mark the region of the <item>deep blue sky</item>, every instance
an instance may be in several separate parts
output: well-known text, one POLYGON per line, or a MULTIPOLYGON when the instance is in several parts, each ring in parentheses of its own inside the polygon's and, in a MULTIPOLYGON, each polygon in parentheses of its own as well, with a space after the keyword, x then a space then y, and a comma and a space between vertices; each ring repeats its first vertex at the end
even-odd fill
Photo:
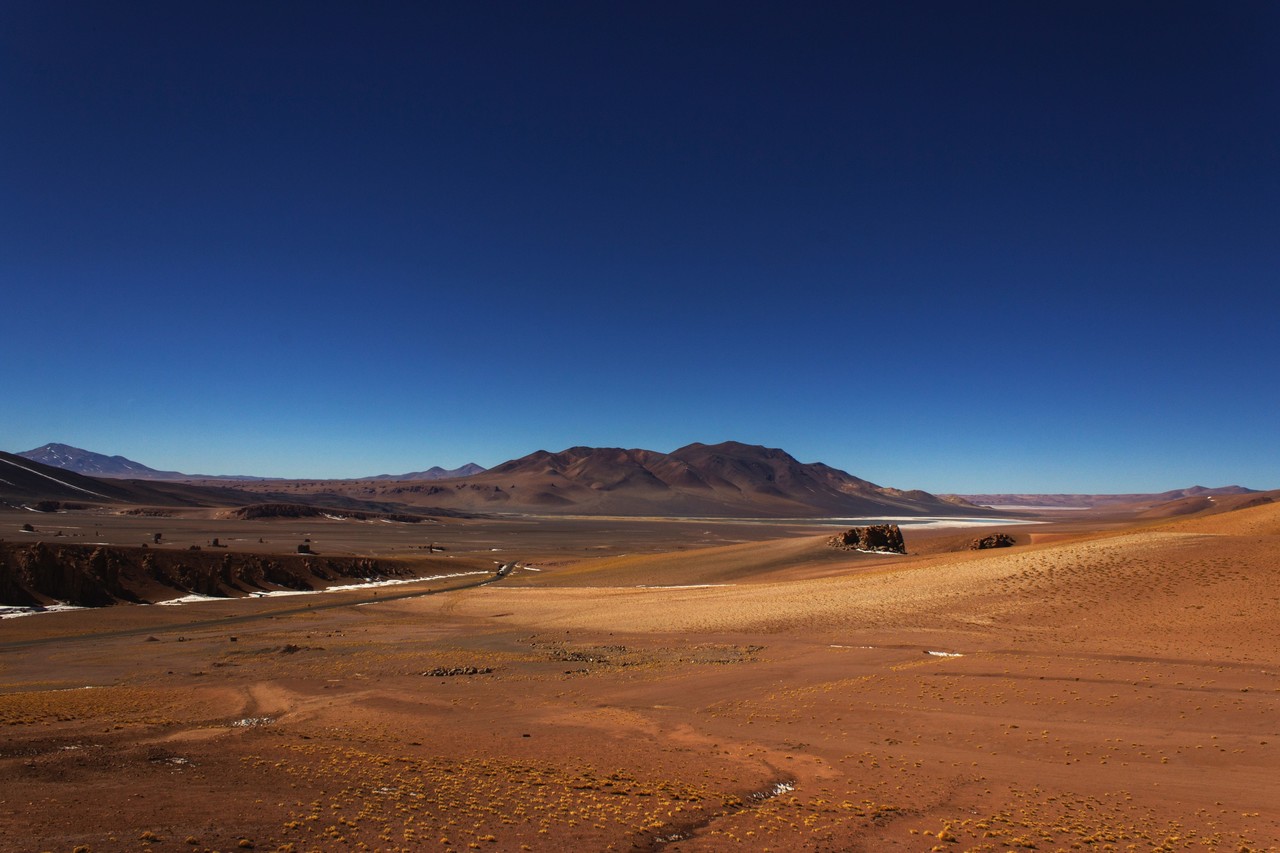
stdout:
POLYGON ((14 452, 55 440, 185 472, 348 477, 503 459, 577 444, 671 448, 730 439, 778 446, 886 485, 942 491, 1149 491, 1199 484, 1280 488, 1277 436, 1280 310, 1280 5, 1264 2, 831 3, 85 3, 9 0, 0 7, 0 358, 4 379, 0 447, 14 452))

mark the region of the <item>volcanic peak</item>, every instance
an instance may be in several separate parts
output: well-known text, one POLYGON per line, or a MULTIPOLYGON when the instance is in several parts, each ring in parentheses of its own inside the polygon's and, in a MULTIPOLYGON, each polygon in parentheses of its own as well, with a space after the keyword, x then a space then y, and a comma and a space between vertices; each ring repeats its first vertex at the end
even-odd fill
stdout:
POLYGON ((575 446, 558 452, 542 450, 502 464, 469 481, 491 483, 503 491, 513 508, 524 500, 565 501, 594 511, 626 514, 672 512, 692 514, 832 515, 881 514, 927 514, 955 509, 926 493, 886 489, 821 463, 801 463, 781 449, 728 441, 717 444, 692 443, 669 453, 633 448, 575 446))

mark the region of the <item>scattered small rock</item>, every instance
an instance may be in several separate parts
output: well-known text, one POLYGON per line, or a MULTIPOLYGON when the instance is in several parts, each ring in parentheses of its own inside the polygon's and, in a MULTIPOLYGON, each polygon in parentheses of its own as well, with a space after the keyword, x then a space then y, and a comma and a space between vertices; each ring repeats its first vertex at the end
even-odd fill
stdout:
POLYGON ((254 728, 269 725, 275 722, 274 718, 266 716, 261 717, 250 717, 241 719, 236 721, 231 724, 232 727, 241 728, 254 728))
POLYGON ((493 672, 492 667, 459 666, 461 667, 439 667, 423 672, 423 676, 434 677, 443 677, 488 674, 493 672))

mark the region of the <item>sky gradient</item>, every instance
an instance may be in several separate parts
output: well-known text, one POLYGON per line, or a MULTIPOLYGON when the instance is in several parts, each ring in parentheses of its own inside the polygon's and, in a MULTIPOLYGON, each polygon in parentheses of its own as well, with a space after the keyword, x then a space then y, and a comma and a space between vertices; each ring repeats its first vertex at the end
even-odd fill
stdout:
POLYGON ((1280 488, 1277 375, 1280 364, 1280 6, 1270 3, 522 3, 84 3, 13 0, 0 6, 0 279, 3 295, 1 449, 19 452, 53 440, 184 472, 337 478, 482 463, 576 445, 672 448, 731 439, 774 446, 885 485, 942 492, 1142 492, 1204 484, 1280 488))

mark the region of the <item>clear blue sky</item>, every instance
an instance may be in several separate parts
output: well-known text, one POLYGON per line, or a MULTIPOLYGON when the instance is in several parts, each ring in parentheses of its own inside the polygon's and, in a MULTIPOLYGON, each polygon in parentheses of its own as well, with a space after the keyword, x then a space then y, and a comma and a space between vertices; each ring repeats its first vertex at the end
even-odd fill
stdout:
POLYGON ((1280 488, 1277 387, 1280 362, 1280 5, 1266 2, 826 3, 120 3, 7 0, 0 8, 0 376, 0 448, 18 452, 54 440, 185 472, 348 477, 504 459, 578 444, 659 449, 730 439, 776 446, 886 485, 942 491, 1150 491, 1199 484, 1280 488))

